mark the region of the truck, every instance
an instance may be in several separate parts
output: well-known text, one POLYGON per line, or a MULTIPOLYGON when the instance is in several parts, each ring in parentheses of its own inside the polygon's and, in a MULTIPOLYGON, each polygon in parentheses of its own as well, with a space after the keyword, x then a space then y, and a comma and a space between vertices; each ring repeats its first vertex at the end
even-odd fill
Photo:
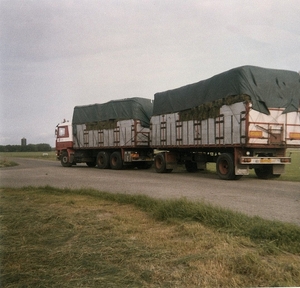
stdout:
POLYGON ((188 172, 206 169, 208 163, 215 163, 218 177, 225 180, 239 179, 244 175, 248 175, 253 168, 258 178, 266 179, 280 176, 285 170, 285 166, 291 163, 291 157, 287 153, 287 148, 300 148, 300 75, 292 71, 263 68, 249 65, 235 68, 198 82, 155 94, 153 100, 142 98, 130 98, 111 101, 106 103, 74 107, 72 123, 64 122, 58 125, 56 131, 56 145, 57 157, 63 166, 68 167, 83 162, 92 167, 96 166, 101 169, 121 169, 126 166, 133 166, 139 168, 150 168, 153 163, 156 172, 161 173, 170 172, 179 165, 183 165, 188 172))
POLYGON ((264 68, 253 66, 241 66, 214 76, 208 79, 154 95, 153 112, 150 122, 151 141, 150 146, 157 151, 154 161, 155 170, 159 173, 171 172, 179 164, 183 164, 188 172, 192 172, 206 168, 206 164, 210 162, 215 163, 218 176, 225 180, 233 180, 249 174, 249 169, 254 169, 258 178, 267 179, 273 177, 279 177, 284 171, 286 165, 291 163, 291 157, 286 155, 287 148, 300 148, 300 77, 298 73, 290 71, 264 68))
POLYGON ((150 147, 150 118, 152 114, 153 105, 152 100, 138 97, 110 101, 106 103, 80 106, 75 106, 71 123, 66 120, 56 126, 56 151, 57 159, 61 161, 62 166, 69 167, 78 163, 85 163, 90 167, 96 166, 100 169, 113 169, 118 170, 130 165, 142 169, 151 168, 153 161, 153 151, 150 147))

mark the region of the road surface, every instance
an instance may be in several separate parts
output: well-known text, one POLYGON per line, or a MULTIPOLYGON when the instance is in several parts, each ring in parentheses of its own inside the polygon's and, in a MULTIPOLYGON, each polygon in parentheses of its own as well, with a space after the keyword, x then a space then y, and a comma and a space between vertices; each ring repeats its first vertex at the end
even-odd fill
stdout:
POLYGON ((68 168, 62 167, 58 161, 39 160, 18 158, 13 160, 20 164, 18 166, 0 169, 0 187, 44 186, 48 185, 60 188, 90 188, 113 193, 143 194, 157 198, 178 198, 185 197, 190 200, 203 201, 244 213, 252 216, 257 215, 267 219, 293 223, 300 226, 300 182, 292 182, 273 180, 263 180, 245 177, 237 181, 228 181, 220 180, 217 175, 202 173, 204 172, 190 173, 179 169, 169 174, 158 174, 153 169, 145 170, 136 170, 132 169, 122 170, 102 170, 95 168, 90 168, 84 165, 79 165, 68 168))

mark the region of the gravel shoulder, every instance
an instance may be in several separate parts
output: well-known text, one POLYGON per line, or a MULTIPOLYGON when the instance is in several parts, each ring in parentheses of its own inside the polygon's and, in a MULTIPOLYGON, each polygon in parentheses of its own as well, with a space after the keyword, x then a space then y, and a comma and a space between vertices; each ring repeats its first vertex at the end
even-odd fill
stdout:
POLYGON ((18 158, 12 160, 20 164, 18 166, 0 169, 0 182, 2 187, 44 186, 49 185, 60 188, 90 188, 113 193, 144 194, 151 197, 168 199, 185 197, 190 200, 202 201, 245 213, 251 216, 259 216, 267 219, 293 223, 300 226, 300 182, 292 182, 273 180, 262 180, 250 178, 243 178, 237 181, 227 181, 221 180, 215 175, 211 175, 200 173, 189 173, 185 171, 177 171, 166 174, 158 174, 153 169, 145 170, 100 170, 96 168, 90 168, 84 165, 79 165, 68 168, 62 167, 59 162, 54 161, 27 159, 18 158))

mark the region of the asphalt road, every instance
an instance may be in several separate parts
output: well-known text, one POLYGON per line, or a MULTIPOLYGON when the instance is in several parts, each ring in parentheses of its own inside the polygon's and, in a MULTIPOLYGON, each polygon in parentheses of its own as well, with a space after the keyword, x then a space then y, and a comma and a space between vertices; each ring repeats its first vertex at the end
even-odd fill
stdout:
POLYGON ((178 198, 185 197, 190 200, 200 200, 247 214, 252 216, 256 215, 268 219, 294 223, 300 226, 300 182, 292 182, 273 180, 263 180, 245 177, 236 181, 228 181, 220 180, 216 175, 206 174, 202 172, 190 173, 179 169, 167 174, 158 174, 153 169, 145 170, 136 170, 132 169, 122 170, 102 170, 95 168, 90 168, 84 165, 79 165, 68 168, 62 167, 59 162, 42 160, 24 159, 14 159, 20 166, 0 169, 0 187, 44 186, 49 185, 61 188, 90 188, 113 193, 143 194, 158 198, 178 198))

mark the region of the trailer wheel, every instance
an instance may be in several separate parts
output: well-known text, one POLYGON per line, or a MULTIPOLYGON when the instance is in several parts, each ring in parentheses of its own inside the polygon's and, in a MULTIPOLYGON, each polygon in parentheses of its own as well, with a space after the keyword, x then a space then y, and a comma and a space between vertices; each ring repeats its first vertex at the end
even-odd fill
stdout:
MULTIPOLYGON (((255 174, 256 174, 258 178, 263 179, 269 179, 273 177, 273 169, 272 165, 262 165, 262 167, 257 168, 253 169, 255 170, 255 174)), ((276 174, 275 178, 277 176, 276 174)))
POLYGON ((110 164, 111 168, 115 170, 119 170, 122 169, 123 166, 122 159, 120 152, 116 152, 118 151, 114 152, 113 152, 110 157, 110 164))
POLYGON ((217 158, 216 167, 217 173, 220 178, 224 180, 230 180, 239 179, 240 177, 235 175, 235 169, 234 164, 233 155, 228 153, 223 153, 217 158))
POLYGON ((197 162, 193 162, 189 160, 187 161, 185 161, 185 167, 188 172, 192 173, 197 171, 198 170, 197 166, 197 162))
POLYGON ((98 153, 97 158, 97 167, 100 169, 109 169, 110 167, 110 154, 107 152, 102 151, 98 153))
POLYGON ((157 173, 168 173, 172 171, 174 169, 166 169, 166 163, 165 159, 164 154, 160 153, 156 155, 154 161, 155 169, 157 173))
POLYGON ((71 167, 72 165, 73 164, 69 162, 69 157, 67 152, 62 152, 61 157, 61 165, 64 167, 71 167))

